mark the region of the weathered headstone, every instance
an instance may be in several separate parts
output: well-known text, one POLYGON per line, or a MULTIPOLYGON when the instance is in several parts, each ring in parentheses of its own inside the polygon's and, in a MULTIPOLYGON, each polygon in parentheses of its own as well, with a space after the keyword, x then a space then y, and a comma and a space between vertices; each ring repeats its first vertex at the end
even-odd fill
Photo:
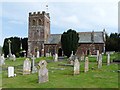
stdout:
POLYGON ((38 72, 38 77, 39 77, 38 81, 39 83, 43 83, 49 81, 48 78, 48 69, 46 68, 47 64, 48 63, 44 60, 41 60, 38 65, 40 66, 40 68, 38 72))
POLYGON ((32 61, 32 73, 36 73, 37 71, 37 69, 35 65, 35 61, 36 57, 35 59, 34 54, 32 58, 31 57, 32 61))
POLYGON ((59 61, 58 60, 58 54, 56 52, 54 59, 55 62, 59 61))
POLYGON ((30 74, 31 70, 31 62, 28 58, 24 61, 23 66, 23 75, 28 74, 30 74))
POLYGON ((4 54, 1 56, 0 57, 0 66, 5 65, 5 61, 4 54))
POLYGON ((49 57, 50 56, 49 53, 46 53, 46 57, 49 57))
POLYGON ((39 58, 39 51, 37 51, 37 56, 35 57, 39 58))
POLYGON ((13 53, 12 58, 14 62, 16 59, 16 57, 13 53))
POLYGON ((99 54, 98 64, 98 68, 101 68, 102 66, 102 54, 99 54))
POLYGON ((10 66, 9 68, 8 66, 8 77, 14 77, 14 67, 10 66))
POLYGON ((85 65, 84 72, 87 72, 89 69, 89 60, 87 56, 85 59, 85 65))
POLYGON ((107 59, 107 65, 110 65, 110 54, 108 52, 107 59))
POLYGON ((80 65, 80 64, 77 58, 76 58, 74 62, 74 75, 76 75, 80 73, 79 71, 80 65))
POLYGON ((99 58, 99 50, 97 50, 97 62, 99 58))

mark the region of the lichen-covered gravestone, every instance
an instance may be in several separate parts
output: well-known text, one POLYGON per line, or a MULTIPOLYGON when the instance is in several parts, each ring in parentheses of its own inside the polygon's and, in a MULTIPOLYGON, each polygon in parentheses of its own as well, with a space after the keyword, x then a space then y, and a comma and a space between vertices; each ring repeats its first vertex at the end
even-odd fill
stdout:
POLYGON ((74 75, 80 74, 79 73, 80 63, 79 62, 77 58, 76 58, 74 62, 74 75))
POLYGON ((31 70, 31 62, 28 58, 24 61, 23 66, 23 75, 28 74, 30 74, 31 70))
POLYGON ((40 66, 40 68, 38 72, 38 81, 39 83, 43 83, 49 81, 48 78, 48 69, 46 68, 47 64, 48 63, 44 60, 41 60, 38 65, 40 66))
POLYGON ((85 65, 84 72, 87 72, 89 69, 89 61, 87 56, 85 59, 85 65))
POLYGON ((107 65, 110 65, 110 53, 108 53, 107 58, 107 65))
POLYGON ((102 54, 99 54, 98 64, 98 68, 101 68, 102 66, 102 54))

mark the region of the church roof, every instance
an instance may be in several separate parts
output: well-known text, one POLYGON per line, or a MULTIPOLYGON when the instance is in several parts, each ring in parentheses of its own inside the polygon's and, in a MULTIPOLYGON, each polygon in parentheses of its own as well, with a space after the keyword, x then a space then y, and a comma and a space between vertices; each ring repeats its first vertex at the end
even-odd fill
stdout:
POLYGON ((60 42, 61 38, 61 34, 51 34, 48 40, 48 44, 58 44, 60 42))
POLYGON ((79 34, 80 39, 79 37, 79 43, 93 43, 91 42, 98 43, 104 43, 103 36, 103 32, 78 32, 79 34))
MULTIPOLYGON (((98 43, 104 43, 103 36, 103 32, 78 32, 79 36, 79 41, 77 42, 82 43, 93 43, 91 42, 98 43)), ((61 38, 61 35, 63 34, 51 34, 48 40, 48 43, 46 44, 58 44, 60 42, 61 38)))

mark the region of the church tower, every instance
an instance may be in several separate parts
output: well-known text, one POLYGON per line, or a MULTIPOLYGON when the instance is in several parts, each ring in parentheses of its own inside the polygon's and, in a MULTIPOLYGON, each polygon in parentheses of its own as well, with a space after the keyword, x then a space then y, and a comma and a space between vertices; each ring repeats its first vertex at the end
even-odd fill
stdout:
POLYGON ((30 56, 32 54, 36 56, 37 54, 38 51, 39 53, 40 57, 42 53, 41 52, 44 48, 44 43, 47 43, 48 41, 48 40, 50 33, 50 18, 49 13, 47 13, 44 11, 41 12, 37 12, 37 13, 35 12, 31 13, 31 12, 29 13, 28 24, 29 24, 28 27, 28 56, 30 56))

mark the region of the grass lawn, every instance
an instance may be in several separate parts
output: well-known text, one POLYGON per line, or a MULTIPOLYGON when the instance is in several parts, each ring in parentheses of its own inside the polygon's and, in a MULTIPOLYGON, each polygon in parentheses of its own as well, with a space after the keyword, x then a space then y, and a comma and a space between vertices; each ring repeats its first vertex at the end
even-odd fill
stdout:
MULTIPOLYGON (((58 64, 67 64, 67 60, 56 62, 49 62, 47 66, 47 67, 49 71, 49 82, 44 83, 40 84, 38 82, 38 73, 27 75, 22 75, 23 64, 23 60, 24 62, 25 58, 17 58, 17 60, 15 61, 6 60, 5 63, 7 63, 3 66, 2 70, 2 87, 5 88, 118 88, 118 71, 117 73, 118 68, 118 64, 114 63, 112 63, 108 66, 107 67, 106 60, 106 56, 104 56, 103 59, 103 65, 101 69, 98 69, 97 67, 96 58, 94 57, 90 57, 89 60, 89 71, 85 73, 84 72, 84 61, 81 61, 80 64, 80 74, 74 76, 73 73, 73 67, 67 66, 58 66, 58 64), (14 66, 15 68, 15 72, 17 75, 16 77, 10 78, 7 77, 7 67, 10 66, 14 66), (65 68, 63 69, 61 71, 61 68, 65 68)), ((51 58, 48 58, 42 57, 35 60, 36 65, 40 60, 44 59, 47 60, 52 60, 52 56, 51 58)), ((113 55, 112 54, 111 59, 115 57, 115 55, 113 55)))

